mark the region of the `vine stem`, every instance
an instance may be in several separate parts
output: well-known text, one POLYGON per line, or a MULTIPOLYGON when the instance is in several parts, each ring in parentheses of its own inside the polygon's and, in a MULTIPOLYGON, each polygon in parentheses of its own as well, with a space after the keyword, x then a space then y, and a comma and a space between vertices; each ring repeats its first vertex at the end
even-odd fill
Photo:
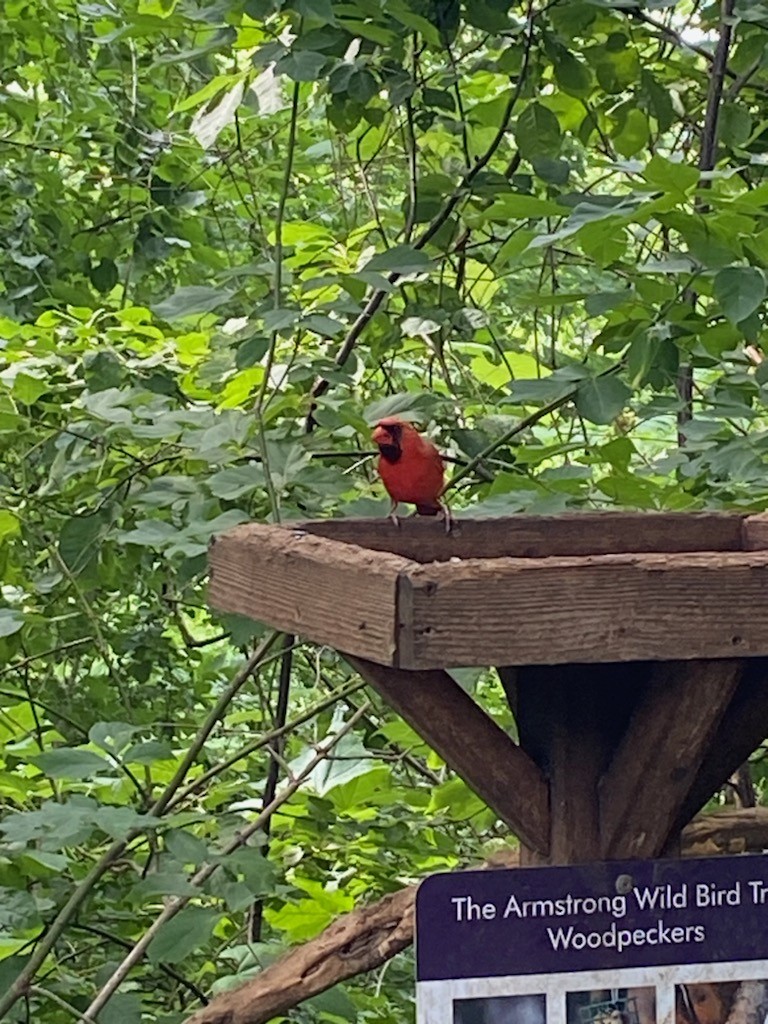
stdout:
MULTIPOLYGON (((523 59, 518 79, 508 101, 496 134, 484 153, 464 175, 441 209, 413 243, 413 248, 419 250, 424 248, 446 222, 467 193, 468 188, 491 160, 505 139, 512 117, 526 79, 533 45, 533 33, 536 14, 533 9, 533 0, 529 1, 527 15, 523 59)), ((386 276, 387 286, 372 291, 365 305, 351 326, 338 351, 334 361, 337 367, 343 366, 351 354, 360 336, 379 308, 390 289, 403 276, 394 270, 386 276)), ((319 377, 314 383, 311 393, 312 404, 305 423, 306 432, 310 433, 315 427, 314 412, 315 400, 328 390, 330 383, 326 377, 319 377)))
POLYGON ((275 728, 246 744, 224 760, 216 764, 197 777, 173 798, 167 809, 172 810, 196 793, 209 781, 244 758, 280 739, 323 711, 365 687, 365 683, 359 680, 333 691, 327 698, 316 703, 281 727, 275 728))
MULTIPOLYGON (((143 834, 144 828, 131 829, 124 838, 116 841, 110 846, 75 889, 49 926, 19 975, 0 998, 0 1021, 24 993, 29 992, 32 981, 68 925, 103 876, 122 854, 132 840, 143 834)), ((261 665, 279 635, 273 632, 258 647, 222 694, 200 729, 173 778, 149 811, 151 815, 159 817, 167 807, 185 777, 201 748, 233 698, 255 669, 261 665)), ((83 1017, 83 1024, 87 1024, 87 1017, 83 1017)))
MULTIPOLYGON (((719 118, 732 35, 732 29, 735 0, 721 0, 720 30, 716 50, 712 60, 706 108, 702 132, 698 166, 701 172, 707 172, 714 169, 716 162, 719 118)), ((689 364, 684 364, 679 367, 676 385, 677 394, 681 404, 677 415, 678 443, 681 448, 685 446, 686 440, 685 426, 693 417, 693 396, 694 386, 693 367, 689 364)), ((704 213, 706 209, 705 203, 696 202, 697 212, 704 213)), ((696 302, 696 294, 692 291, 690 297, 692 307, 696 302)), ((704 189, 710 182, 706 181, 701 183, 704 189)))
MULTIPOLYGON (((317 753, 305 766, 261 812, 250 824, 225 845, 217 857, 217 862, 203 864, 190 880, 191 885, 202 886, 220 866, 220 860, 244 845, 251 836, 261 829, 266 821, 290 798, 329 755, 338 742, 355 727, 358 721, 372 707, 369 700, 354 713, 340 730, 327 742, 316 747, 317 753)), ((172 899, 113 973, 81 1017, 78 1024, 89 1024, 89 1019, 95 1018, 115 993, 135 965, 142 960, 150 944, 164 924, 174 918, 189 902, 191 897, 183 896, 172 899)))
MULTIPOLYGON (((283 278, 282 271, 283 245, 283 230, 285 211, 292 176, 296 145, 299 98, 299 83, 295 82, 293 90, 288 142, 284 175, 275 218, 274 274, 273 279, 273 307, 276 311, 281 306, 283 278)), ((261 419, 264 402, 274 361, 278 335, 278 330, 272 330, 269 347, 266 358, 263 376, 254 408, 255 415, 261 419)))

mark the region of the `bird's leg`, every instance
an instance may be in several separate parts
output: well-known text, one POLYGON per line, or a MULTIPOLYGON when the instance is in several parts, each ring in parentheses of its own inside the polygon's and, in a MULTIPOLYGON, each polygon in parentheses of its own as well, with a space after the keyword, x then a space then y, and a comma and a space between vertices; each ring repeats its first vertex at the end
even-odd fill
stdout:
POLYGON ((439 500, 438 503, 439 507, 445 522, 445 529, 447 534, 450 534, 453 524, 453 518, 448 505, 444 500, 439 500))
POLYGON ((398 502, 393 499, 391 502, 391 506, 388 514, 388 518, 392 521, 396 528, 400 528, 400 522, 396 512, 398 506, 398 502))

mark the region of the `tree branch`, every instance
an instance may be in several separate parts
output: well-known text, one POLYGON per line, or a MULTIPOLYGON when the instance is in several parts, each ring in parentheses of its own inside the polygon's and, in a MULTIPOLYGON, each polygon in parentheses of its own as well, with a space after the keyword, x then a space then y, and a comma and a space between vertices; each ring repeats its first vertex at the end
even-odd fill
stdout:
MULTIPOLYGON (((366 906, 361 906, 339 918, 313 939, 288 951, 285 955, 238 988, 222 993, 188 1019, 185 1024, 264 1024, 302 1002, 341 982, 377 968, 413 942, 413 922, 417 885, 411 885, 366 906)), ((768 845, 768 807, 718 812, 698 818, 683 831, 682 852, 684 856, 712 855, 721 852, 760 851, 768 845)), ((480 867, 484 869, 513 868, 519 866, 519 849, 505 848, 491 855, 480 867)))
MULTIPOLYGON (((113 843, 105 852, 71 894, 69 898, 45 931, 32 954, 22 970, 0 999, 0 1020, 29 989, 37 973, 67 927, 103 876, 122 855, 130 842, 144 833, 145 829, 131 829, 124 838, 113 843)), ((261 665, 267 653, 279 634, 273 632, 257 649, 224 692, 202 726, 184 760, 162 794, 147 813, 158 818, 167 807, 205 741, 231 700, 253 671, 261 665)))
MULTIPOLYGON (((533 42, 533 25, 536 17, 531 0, 528 10, 522 67, 514 89, 508 101, 497 132, 486 151, 464 175, 442 208, 413 243, 413 249, 423 249, 439 231, 465 196, 469 187, 494 156, 506 136, 512 116, 527 76, 533 42)), ((336 366, 342 367, 350 356, 360 336, 379 308, 390 289, 385 287, 373 290, 363 309, 353 323, 338 351, 334 361, 336 366)), ((306 421, 306 432, 311 432, 315 427, 314 412, 317 399, 328 390, 330 383, 327 378, 321 377, 316 380, 311 392, 312 403, 306 421)), ((388 285, 396 284, 403 275, 392 271, 386 278, 388 285)))
MULTIPOLYGON (((363 707, 353 714, 341 729, 324 744, 318 745, 317 753, 303 768, 245 829, 239 830, 233 839, 223 847, 217 856, 215 862, 203 864, 188 881, 199 888, 218 870, 224 858, 244 845, 250 837, 263 828, 265 823, 300 787, 343 737, 352 730, 357 722, 370 707, 370 703, 366 703, 363 707)), ((88 1017, 95 1018, 119 988, 134 966, 142 960, 149 946, 162 927, 176 916, 190 901, 190 896, 180 896, 170 901, 102 987, 81 1018, 79 1024, 88 1024, 88 1017)))

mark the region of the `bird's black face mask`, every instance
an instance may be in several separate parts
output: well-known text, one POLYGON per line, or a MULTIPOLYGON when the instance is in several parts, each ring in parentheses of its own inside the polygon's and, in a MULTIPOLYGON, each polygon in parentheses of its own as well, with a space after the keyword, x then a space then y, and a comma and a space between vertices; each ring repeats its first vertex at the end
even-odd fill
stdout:
POLYGON ((389 425, 384 428, 389 435, 392 443, 378 443, 378 447, 382 457, 387 462, 393 464, 398 462, 402 455, 401 439, 402 437, 402 429, 398 424, 389 425))

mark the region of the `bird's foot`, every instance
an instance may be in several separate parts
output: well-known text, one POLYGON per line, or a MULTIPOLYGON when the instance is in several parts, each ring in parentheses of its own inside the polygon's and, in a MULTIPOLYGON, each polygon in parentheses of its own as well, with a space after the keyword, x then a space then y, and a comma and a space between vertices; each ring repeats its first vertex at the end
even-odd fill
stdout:
POLYGON ((441 503, 440 506, 440 512, 444 520, 446 534, 450 534, 452 530, 454 520, 447 504, 441 503))

